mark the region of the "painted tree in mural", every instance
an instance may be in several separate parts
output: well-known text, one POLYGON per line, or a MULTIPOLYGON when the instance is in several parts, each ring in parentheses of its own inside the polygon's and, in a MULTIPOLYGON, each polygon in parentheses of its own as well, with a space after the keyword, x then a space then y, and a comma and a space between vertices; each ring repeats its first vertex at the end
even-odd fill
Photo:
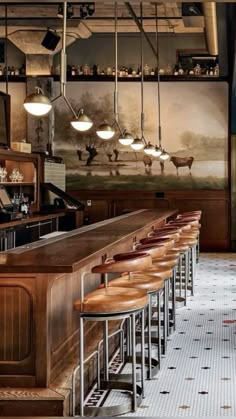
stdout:
POLYGON ((72 100, 72 106, 76 109, 83 107, 86 113, 90 116, 94 123, 92 128, 88 132, 82 133, 75 131, 70 124, 71 114, 68 110, 62 109, 62 106, 56 108, 56 118, 58 122, 57 127, 57 142, 66 142, 67 146, 71 145, 75 148, 79 161, 85 161, 85 166, 90 166, 99 154, 101 160, 105 159, 107 162, 117 162, 119 157, 119 150, 120 146, 118 140, 119 133, 116 133, 112 140, 105 141, 100 139, 96 134, 97 127, 106 120, 110 123, 114 122, 113 107, 109 93, 95 101, 93 96, 88 93, 81 96, 80 103, 79 105, 72 100))

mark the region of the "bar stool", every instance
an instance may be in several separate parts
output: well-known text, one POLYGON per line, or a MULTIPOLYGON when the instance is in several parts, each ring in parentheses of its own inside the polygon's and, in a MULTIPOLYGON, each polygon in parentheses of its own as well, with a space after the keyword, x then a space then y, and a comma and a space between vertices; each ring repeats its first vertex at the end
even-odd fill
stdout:
MULTIPOLYGON (((150 255, 146 253, 140 253, 129 257, 129 259, 122 261, 112 261, 96 266, 92 268, 92 273, 97 273, 104 274, 104 288, 98 289, 89 293, 84 296, 84 280, 85 276, 89 272, 84 272, 81 278, 81 299, 74 302, 74 309, 79 313, 80 323, 79 337, 80 339, 80 365, 74 370, 73 377, 73 382, 75 385, 75 375, 78 369, 80 370, 80 416, 110 416, 119 415, 136 410, 137 405, 141 403, 141 399, 144 394, 144 310, 148 302, 147 293, 143 290, 132 288, 123 288, 119 287, 115 288, 108 286, 108 273, 114 273, 131 272, 134 270, 145 269, 151 266, 152 260, 150 255), (128 391, 132 394, 131 400, 120 405, 103 407, 94 407, 84 406, 84 361, 84 320, 91 321, 100 321, 104 322, 103 347, 104 363, 103 367, 104 373, 104 380, 100 382, 100 388, 108 390, 116 389, 128 391), (108 324, 109 320, 123 320, 127 318, 131 318, 132 352, 132 383, 125 383, 109 380, 109 363, 108 324), (135 331, 137 314, 141 314, 142 319, 141 326, 142 337, 141 342, 141 354, 142 360, 141 373, 142 387, 136 386, 136 335, 135 331)), ((73 414, 75 411, 75 400, 73 400, 73 414)), ((73 395, 75 390, 73 387, 73 395)))
MULTIPOLYGON (((158 357, 159 365, 160 367, 161 355, 161 345, 162 343, 163 353, 167 352, 166 351, 168 323, 167 312, 168 307, 167 298, 167 292, 166 281, 168 281, 172 274, 170 264, 163 267, 151 267, 142 271, 136 271, 131 273, 131 275, 125 278, 126 286, 130 286, 131 284, 135 287, 147 290, 149 296, 148 317, 148 366, 149 364, 148 373, 148 378, 151 379, 155 374, 155 370, 151 368, 151 362, 153 363, 151 355, 151 343, 157 343, 158 347, 158 357), (152 297, 156 295, 157 297, 157 333, 155 337, 151 335, 152 304, 152 297), (164 307, 164 316, 163 339, 161 342, 160 319, 160 295, 164 291, 163 305, 164 307)), ((165 249, 159 246, 145 246, 145 249, 137 251, 144 251, 152 256, 152 260, 164 253, 165 249)), ((122 278, 124 281, 124 274, 122 277, 110 282, 113 286, 123 286, 122 278)), ((126 254, 119 254, 114 256, 115 260, 125 259, 126 254)), ((134 250, 129 253, 136 254, 134 250)))

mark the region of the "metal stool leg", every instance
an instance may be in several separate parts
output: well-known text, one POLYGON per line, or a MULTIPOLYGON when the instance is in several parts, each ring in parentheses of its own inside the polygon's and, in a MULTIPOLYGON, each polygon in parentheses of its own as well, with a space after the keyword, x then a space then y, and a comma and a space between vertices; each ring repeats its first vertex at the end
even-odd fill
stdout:
POLYGON ((106 320, 104 321, 103 332, 103 346, 104 364, 104 379, 105 381, 109 381, 109 350, 108 337, 109 333, 108 328, 109 327, 108 320, 106 320))
POLYGON ((161 303, 160 292, 158 292, 157 295, 158 313, 158 346, 158 355, 159 369, 160 371, 161 363, 161 303))
POLYGON ((142 393, 142 397, 145 398, 145 314, 144 310, 142 310, 141 319, 141 377, 142 393))
POLYGON ((80 416, 84 417, 84 330, 83 317, 80 317, 80 330, 79 334, 80 340, 79 346, 80 344, 80 416))
POLYGON ((136 390, 136 339, 135 314, 132 314, 131 323, 132 321, 132 373, 133 391, 133 411, 136 411, 137 409, 136 390))

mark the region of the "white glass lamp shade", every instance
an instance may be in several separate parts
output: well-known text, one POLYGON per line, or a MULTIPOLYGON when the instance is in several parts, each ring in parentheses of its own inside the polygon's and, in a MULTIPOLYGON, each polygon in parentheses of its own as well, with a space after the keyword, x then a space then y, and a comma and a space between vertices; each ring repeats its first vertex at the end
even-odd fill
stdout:
POLYGON ((131 145, 134 142, 134 138, 133 137, 130 133, 126 132, 124 134, 120 136, 119 140, 120 144, 127 146, 131 145))
POLYGON ((164 161, 168 160, 170 156, 169 155, 165 150, 163 150, 161 156, 160 154, 159 158, 164 161))
POLYGON ((155 150, 154 146, 150 143, 148 143, 144 148, 144 153, 148 155, 153 155, 154 150, 155 150))
POLYGON ((112 138, 113 137, 115 133, 115 129, 109 124, 106 122, 105 122, 99 126, 96 132, 96 133, 100 138, 104 140, 108 140, 112 138))
POLYGON ((49 113, 52 107, 52 106, 51 102, 49 98, 43 94, 41 90, 37 90, 37 92, 27 96, 24 102, 24 107, 29 114, 36 116, 43 116, 49 113))
POLYGON ((154 157, 159 157, 162 153, 162 151, 160 147, 156 146, 153 151, 152 154, 154 157))
POLYGON ((139 151, 143 149, 144 148, 144 144, 142 140, 140 138, 136 137, 131 145, 131 148, 136 151, 139 151))
POLYGON ((83 110, 80 110, 78 114, 71 122, 72 127, 76 130, 79 131, 84 132, 88 130, 92 127, 93 123, 91 119, 85 114, 83 110))

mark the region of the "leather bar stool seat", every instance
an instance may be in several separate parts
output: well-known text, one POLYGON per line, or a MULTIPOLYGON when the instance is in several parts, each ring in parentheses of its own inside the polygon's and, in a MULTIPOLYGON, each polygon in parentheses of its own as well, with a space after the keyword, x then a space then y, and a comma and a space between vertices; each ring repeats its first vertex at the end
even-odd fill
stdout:
POLYGON ((132 288, 128 289, 120 288, 116 288, 115 290, 111 287, 109 281, 109 286, 106 288, 97 289, 87 294, 86 295, 83 302, 81 307, 80 299, 74 303, 74 309, 78 311, 82 308, 83 314, 95 313, 100 314, 109 313, 109 314, 126 312, 134 310, 138 310, 148 304, 147 293, 132 288))
POLYGON ((109 281, 109 288, 114 287, 123 287, 128 289, 128 291, 132 288, 138 289, 140 290, 144 290, 149 293, 150 292, 152 293, 157 291, 163 289, 164 285, 164 280, 161 276, 157 277, 153 277, 149 275, 146 276, 142 274, 137 274, 133 273, 131 277, 128 275, 123 275, 120 277, 109 281))

